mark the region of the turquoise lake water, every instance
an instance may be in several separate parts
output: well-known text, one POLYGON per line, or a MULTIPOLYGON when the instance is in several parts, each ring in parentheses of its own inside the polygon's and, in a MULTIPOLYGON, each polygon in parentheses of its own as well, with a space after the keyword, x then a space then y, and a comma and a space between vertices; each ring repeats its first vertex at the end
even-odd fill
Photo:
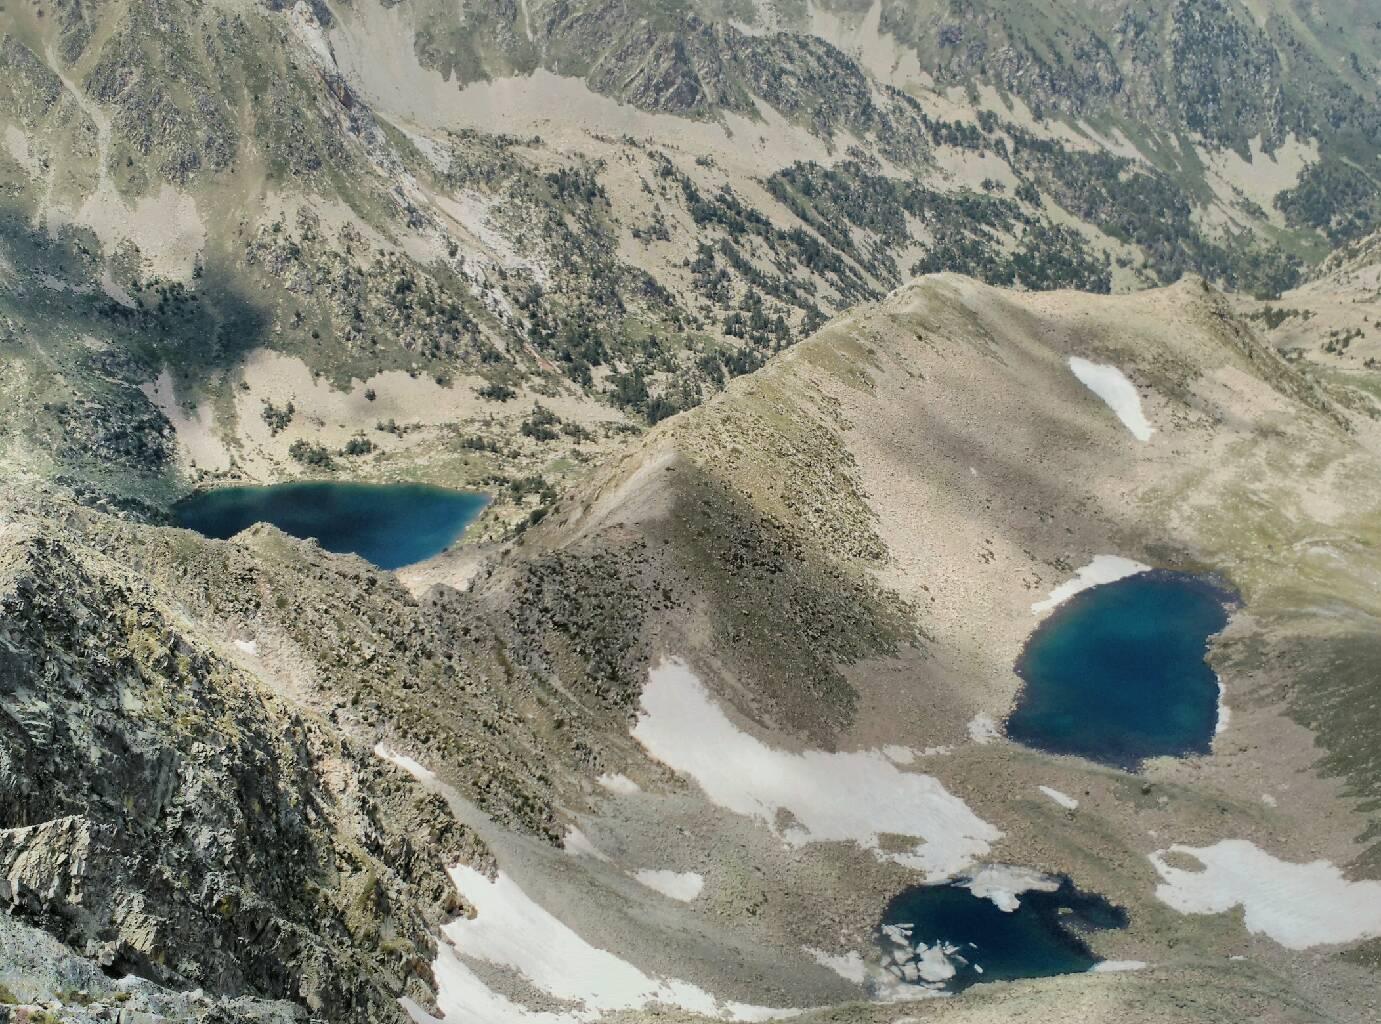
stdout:
POLYGON ((174 514, 179 525, 212 538, 227 539, 259 521, 269 523, 293 536, 317 541, 326 551, 357 554, 384 570, 392 570, 430 558, 449 547, 486 506, 488 499, 481 494, 417 484, 381 484, 304 482, 264 486, 227 487, 198 493, 175 505, 174 514))
POLYGON ((1010 739, 1049 752, 1074 755, 1133 770, 1147 757, 1208 753, 1218 721, 1219 681, 1205 660, 1210 638, 1223 629, 1236 598, 1225 586, 1206 577, 1155 569, 1077 593, 1041 623, 1030 638, 1015 668, 1024 683, 1015 709, 1005 723, 1010 739))
MULTIPOLYGON (((947 991, 959 991, 981 982, 1052 976, 1086 971, 1099 962, 1083 937, 1098 930, 1126 927, 1126 913, 1099 895, 1081 893, 1065 878, 1056 892, 1029 891, 1019 895, 1019 907, 1005 912, 990 900, 955 884, 917 886, 904 891, 892 900, 884 914, 882 925, 909 925, 912 950, 941 943, 956 949, 947 956, 956 973, 943 984, 947 991)), ((879 941, 887 951, 893 944, 879 931, 879 941)))

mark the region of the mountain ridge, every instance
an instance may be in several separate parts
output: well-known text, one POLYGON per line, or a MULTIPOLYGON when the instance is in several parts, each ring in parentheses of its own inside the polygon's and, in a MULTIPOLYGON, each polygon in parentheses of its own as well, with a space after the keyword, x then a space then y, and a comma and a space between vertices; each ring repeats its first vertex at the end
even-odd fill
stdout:
POLYGON ((1086 4, 989 0, 785 3, 120 0, 64 2, 4 8, 0 17, 0 898, 0 1013, 148 1020, 699 1020, 801 1009, 801 1020, 892 1021, 914 981, 878 929, 882 907, 907 887, 983 871, 1068 880, 1126 912, 1129 925, 1086 937, 1102 972, 976 986, 956 998, 908 1002, 907 1018, 995 1024, 1025 1015, 1144 1020, 1363 1021, 1377 1005, 1378 938, 1365 931, 1297 950, 1274 924, 1297 909, 1247 876, 1221 914, 1182 894, 1195 859, 1211 885, 1224 843, 1246 844, 1269 880, 1328 874, 1333 898, 1363 900, 1381 871, 1374 700, 1381 395, 1375 272, 1378 26, 1354 0, 1086 4), (1227 579, 1243 601, 1206 651, 1223 699, 1209 754, 1151 760, 1136 774, 1020 746, 1002 732, 1022 684, 1012 667, 1047 609, 1105 558, 1227 579), (174 527, 173 505, 193 489, 297 479, 427 482, 491 497, 460 544, 393 574, 261 524, 222 542, 174 527), (666 735, 716 751, 737 778, 707 780, 666 735))

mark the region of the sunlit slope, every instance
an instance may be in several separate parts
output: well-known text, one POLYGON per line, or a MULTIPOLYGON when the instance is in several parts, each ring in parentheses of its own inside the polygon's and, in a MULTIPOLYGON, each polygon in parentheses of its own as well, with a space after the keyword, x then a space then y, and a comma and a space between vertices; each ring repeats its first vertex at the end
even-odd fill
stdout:
MULTIPOLYGON (((669 419, 551 499, 548 512, 499 545, 444 554, 399 579, 261 527, 228 542, 129 521, 14 485, 11 516, 38 540, 13 544, 15 555, 58 542, 69 555, 39 575, 39 605, 62 607, 62 580, 120 574, 196 656, 158 668, 193 685, 280 701, 359 753, 381 743, 445 782, 462 830, 445 849, 380 847, 380 864, 402 855, 414 884, 390 878, 393 921, 436 921, 435 867, 450 859, 468 866, 452 899, 489 895, 495 866, 536 908, 646 977, 677 979, 727 1005, 820 1008, 870 996, 810 953, 870 965, 879 911, 903 887, 989 862, 1061 875, 1127 909, 1128 926, 1093 938, 1097 957, 1153 965, 1141 971, 1016 983, 918 1005, 913 1015, 980 1021, 1068 1008, 1085 1018, 1354 1019, 1374 985, 1365 919, 1337 915, 1324 932, 1292 927, 1300 897, 1350 900, 1375 873, 1369 719, 1376 570, 1371 549, 1377 481, 1373 423, 1277 354, 1197 280, 1132 296, 1015 294, 947 274, 921 279, 837 321, 701 407, 669 419), (1011 669, 1025 637, 1071 582, 1139 564, 1221 572, 1241 591, 1245 606, 1211 650, 1231 716, 1206 757, 1151 760, 1137 777, 1073 758, 1053 758, 1004 741, 999 727, 1019 684, 1011 669), (1249 844, 1256 869, 1230 890, 1230 912, 1196 895, 1185 848, 1213 872, 1226 842, 1249 844), (669 694, 652 682, 680 663, 700 687, 669 694), (688 901, 638 879, 700 879, 688 901), (734 767, 742 758, 773 769, 757 775, 734 767), (830 784, 790 786, 817 771, 830 784)), ((503 905, 468 928, 473 956, 514 970, 483 973, 486 993, 525 1004, 576 982, 541 975, 531 960, 479 942, 507 919, 503 905)), ((375 861, 345 860, 323 875, 349 894, 375 861)), ((857 1004, 823 1012, 848 1020, 893 1019, 894 1010, 857 1004)), ((353 946, 390 942, 364 915, 353 946)), ((378 977, 363 990, 372 1001, 403 990, 378 977)), ((111 720, 142 722, 148 711, 119 706, 111 720)), ((295 996, 287 986, 261 983, 259 995, 295 996)), ((319 998, 337 998, 346 981, 328 981, 319 998)), ((332 777, 329 758, 302 783, 332 777)), ((421 975, 408 991, 429 998, 421 975)))
MULTIPOLYGON (((1251 940, 1233 916, 1178 912, 1156 895, 1163 878, 1151 856, 1175 843, 1205 849, 1226 838, 1252 842, 1285 877, 1309 884, 1294 867, 1324 857, 1355 881, 1376 876, 1368 683, 1375 616, 1376 433, 1372 423, 1280 357, 1198 280, 1134 296, 1012 295, 948 275, 923 279, 847 316, 704 407, 663 424, 616 467, 569 497, 522 542, 525 560, 595 550, 636 560, 646 589, 640 646, 654 667, 664 655, 689 661, 718 698, 774 743, 811 748, 933 751, 923 768, 1005 833, 993 857, 1065 872, 1131 909, 1131 927, 1106 953, 1188 970, 1190 961, 1246 951, 1307 1007, 1346 1007, 1348 986, 1376 984, 1346 965, 1370 956, 1347 928, 1328 933, 1345 946, 1317 982, 1302 982, 1282 928, 1251 940), (1011 668, 1045 597, 1100 555, 1225 576, 1245 602, 1210 652, 1228 707, 1210 756, 1150 761, 1140 782, 1072 759, 1051 759, 991 738, 1020 685, 1011 668), (1093 390, 1070 366, 1085 359, 1127 387, 1093 390), (1035 780, 1081 801, 1064 823, 1035 780)), ((886 890, 886 873, 871 869, 838 891, 849 904, 886 890)), ((1255 888, 1241 895, 1249 915, 1263 913, 1255 888)), ((637 752, 622 769, 639 779, 646 752, 637 752)))

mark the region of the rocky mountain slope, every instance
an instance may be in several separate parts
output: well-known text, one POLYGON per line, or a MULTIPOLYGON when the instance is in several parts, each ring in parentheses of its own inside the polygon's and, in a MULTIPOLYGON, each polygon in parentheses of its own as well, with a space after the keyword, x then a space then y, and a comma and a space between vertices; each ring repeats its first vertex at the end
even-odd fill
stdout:
MULTIPOLYGON (((436 801, 380 768, 373 754, 228 660, 164 604, 146 581, 54 530, 9 520, 4 527, 3 657, 4 735, 0 755, 0 867, 6 911, 16 920, 42 926, 113 979, 135 975, 157 985, 233 998, 248 994, 293 1000, 326 1019, 374 1021, 398 1016, 392 997, 409 992, 425 1000, 436 925, 458 907, 435 851, 458 855, 473 845, 436 801)), ((30 996, 34 979, 9 974, 26 939, 7 936, 0 977, 14 996, 30 996)))
MULTIPOLYGON (((424 467, 437 480, 500 486, 586 462, 627 430, 693 406, 855 303, 877 299, 915 274, 949 270, 1024 289, 1128 290, 1195 272, 1248 293, 1277 294, 1327 251, 1374 226, 1376 29, 1341 1, 1309 8, 1180 3, 1153 19, 1134 6, 1065 4, 1056 15, 1022 4, 757 7, 599 5, 300 4, 121 2, 9 8, 0 17, 6 72, 0 84, 0 338, 7 347, 5 438, 29 470, 119 505, 177 491, 186 477, 270 479, 325 470, 380 477, 424 467), (538 402, 556 406, 566 431, 550 441, 539 422, 513 443, 538 402), (192 440, 171 445, 170 424, 192 440)), ((532 511, 531 491, 495 507, 510 523, 532 511)))
MULTIPOLYGON (((570 1009, 570 978, 503 952, 504 896, 667 988, 658 999, 684 1015, 827 1006, 823 1020, 893 1019, 872 1001, 891 984, 871 938, 880 906, 919 875, 899 852, 914 843, 926 871, 953 871, 973 859, 1068 876, 1127 910, 1129 928, 1090 939, 1100 955, 1144 970, 1005 984, 907 1008, 918 1019, 1000 1020, 1079 1004, 1088 1019, 1366 1020, 1378 997, 1373 947, 1346 935, 1296 949, 1249 890, 1240 896, 1246 915, 1185 913, 1164 902, 1163 850, 1244 839, 1285 872, 1320 859, 1338 867, 1344 887, 1376 877, 1375 775, 1367 713, 1375 603, 1376 426, 1331 389, 1276 354, 1202 282, 1125 297, 1008 293, 947 274, 922 280, 841 319, 700 408, 672 418, 555 500, 546 518, 488 553, 455 550, 398 577, 261 527, 222 543, 19 490, 7 514, 9 695, 12 826, 4 840, 16 922, 47 929, 93 963, 223 998, 292 999, 324 1019, 376 1019, 398 994, 462 1020, 511 1007, 570 1009), (1011 668, 1045 595, 1099 553, 1225 574, 1245 603, 1212 651, 1232 717, 1208 756, 1152 761, 1137 775, 1032 751, 992 735, 1020 684, 1011 668), (756 758, 856 757, 903 806, 910 786, 948 795, 945 817, 904 820, 884 803, 872 811, 887 841, 845 831, 825 841, 809 801, 764 818, 746 812, 659 743, 657 700, 670 665, 685 666, 704 687, 672 735, 688 737, 720 707, 732 731, 707 745, 750 744, 756 758), (1153 434, 1143 443, 1068 368, 1071 355, 1116 365, 1136 384, 1153 434), (658 871, 701 881, 689 903, 648 887, 658 871), (63 828, 118 860, 112 871, 68 854, 63 828), (37 756, 63 763, 58 786, 35 784, 37 756), (370 747, 408 769, 432 795, 423 797, 370 747), (121 842, 158 835, 159 860, 121 842), (936 821, 969 820, 963 846, 936 821), (806 833, 783 846, 781 830, 794 817, 806 833), (214 921, 223 941, 190 943, 214 921), (99 775, 72 771, 99 750, 99 775), (821 957, 860 965, 841 977, 821 957)), ((654 1003, 596 990, 580 998, 638 1020, 654 1003)), ((33 969, 5 980, 15 994, 55 996, 33 969)))
MULTIPOLYGON (((914 875, 882 854, 907 846, 794 839, 783 853, 771 815, 755 823, 706 776, 658 745, 654 699, 668 661, 688 666, 757 751, 896 752, 1001 830, 986 859, 1073 877, 1128 909, 1128 931, 1093 940, 1108 958, 1154 964, 1166 998, 1149 998, 1139 980, 1067 979, 1064 991, 1142 1020, 1184 1019, 1179 992, 1204 992, 1192 973, 1214 963, 1216 1007, 1200 1006, 1197 1018, 1364 1019, 1377 998, 1374 942, 1287 948, 1253 895, 1240 896, 1247 921, 1170 911, 1155 851, 1245 839, 1282 864, 1333 863, 1364 900, 1377 867, 1374 760, 1368 715, 1377 565, 1370 553, 1376 506, 1376 426, 1275 353, 1199 281, 1129 297, 1015 296, 945 275, 921 281, 837 322, 701 409, 671 420, 531 530, 477 597, 535 558, 651 552, 653 575, 642 575, 642 605, 674 604, 641 627, 651 673, 632 732, 643 748, 617 767, 642 789, 618 790, 575 822, 582 839, 624 871, 646 863, 705 875, 691 914, 774 950, 762 980, 745 989, 733 957, 710 958, 696 984, 773 1007, 834 997, 797 953, 793 982, 771 980, 791 948, 868 960, 876 907, 914 875), (982 724, 1003 718, 1020 683, 1011 670, 1042 597, 1101 552, 1155 565, 1220 572, 1240 589, 1244 605, 1211 653, 1231 715, 1207 757, 1154 760, 1136 777, 994 740, 982 724), (1143 443, 1069 369, 1073 355, 1117 366, 1135 383, 1154 433, 1143 443), (1045 799, 1036 785, 1077 796, 1073 811, 1045 799), (680 836, 668 849, 668 815, 680 836)), ((556 900, 551 878, 494 843, 500 867, 556 900)), ((564 902, 572 920, 600 935, 599 914, 564 902)), ((608 947, 637 960, 648 944, 623 936, 608 947)), ((683 717, 674 728, 695 746, 697 717, 683 717)), ((585 854, 589 872, 607 877, 610 865, 585 854)), ((808 799, 786 818, 815 821, 808 799)), ((701 742, 730 757, 719 733, 701 742)), ((854 991, 877 993, 869 972, 854 991)), ((901 802, 905 776, 888 784, 901 802)))
POLYGON ((1381 861, 1376 735, 1378 448, 1376 77, 1381 27, 1361 0, 1046 4, 1002 0, 787 3, 63 0, 0 9, 0 960, 0 1019, 514 1022, 758 1019, 1002 1022, 1021 1019, 1367 1021, 1381 1008, 1375 904, 1381 861), (1137 774, 1026 749, 1000 734, 1021 682, 1012 667, 1049 600, 1102 556, 1223 576, 1243 602, 1210 650, 1230 714, 1207 755, 1152 760, 1137 774), (892 961, 876 927, 890 898, 920 880, 1045 885, 1059 875, 1112 901, 1128 925, 1088 935, 1091 952, 1119 970, 978 986, 955 999, 923 999, 922 964, 892 961), (226 542, 171 528, 170 507, 193 487, 301 476, 473 486, 494 499, 459 547, 393 574, 259 525, 226 542), (1072 359, 1124 376, 1140 420, 1085 387, 1072 359))

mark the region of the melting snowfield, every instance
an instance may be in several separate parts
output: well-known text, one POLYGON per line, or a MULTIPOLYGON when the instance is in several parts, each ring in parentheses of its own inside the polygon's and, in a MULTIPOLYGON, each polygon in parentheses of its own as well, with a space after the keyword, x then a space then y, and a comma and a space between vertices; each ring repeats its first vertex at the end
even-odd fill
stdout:
POLYGON ((1151 567, 1128 558, 1114 555, 1097 555, 1090 563, 1077 570, 1074 577, 1051 590, 1047 598, 1031 605, 1031 612, 1039 615, 1052 610, 1076 594, 1095 586, 1112 582, 1143 572, 1150 571, 1151 567))
POLYGON ((571 825, 563 837, 563 848, 571 856, 584 856, 603 863, 611 863, 611 858, 601 850, 578 828, 571 825))
POLYGON ((656 759, 694 780, 716 805, 763 822, 792 846, 824 841, 851 841, 883 858, 924 872, 929 879, 948 878, 984 856, 1003 833, 980 818, 932 776, 901 770, 881 751, 831 752, 818 751, 792 752, 775 749, 739 729, 717 705, 697 676, 679 659, 665 659, 651 671, 642 696, 642 714, 632 734, 656 759), (883 834, 918 838, 914 848, 898 853, 884 852, 878 839, 883 834), (778 829, 778 814, 784 810, 794 819, 788 828, 778 829))
POLYGON ((852 950, 841 954, 832 954, 826 951, 810 947, 803 947, 804 951, 820 965, 832 971, 845 980, 862 986, 867 979, 869 971, 861 953, 852 950))
POLYGON ((1156 889, 1157 898, 1185 914, 1217 914, 1242 906, 1246 928, 1254 934, 1264 934, 1285 947, 1297 950, 1319 945, 1349 942, 1381 935, 1381 881, 1348 882, 1337 867, 1324 860, 1307 863, 1281 861, 1245 840, 1223 840, 1211 846, 1200 848, 1177 845, 1149 856, 1164 882, 1156 889), (1204 866, 1199 872, 1176 867, 1166 861, 1167 854, 1192 858, 1204 866))
POLYGON ((1069 361, 1070 369, 1081 382, 1108 405, 1138 441, 1145 442, 1149 440, 1154 430, 1143 414, 1140 398, 1135 387, 1119 369, 1110 365, 1094 363, 1080 357, 1070 356, 1069 361))
POLYGON ((641 884, 677 901, 688 902, 695 900, 704 889, 704 879, 700 874, 693 872, 680 872, 658 869, 646 869, 635 872, 634 877, 641 884))
MULTIPOLYGON (((456 891, 477 911, 473 918, 461 917, 443 926, 433 967, 437 990, 437 1003, 445 1024, 587 1024, 609 1013, 659 1005, 733 1021, 763 1021, 799 1015, 799 1009, 762 1007, 718 999, 690 982, 651 976, 615 954, 592 945, 530 897, 512 878, 500 871, 492 880, 465 864, 446 869, 456 891), (470 964, 475 961, 511 971, 546 998, 564 1004, 561 1010, 534 1011, 491 988, 470 964)), ((374 753, 406 771, 430 790, 445 789, 435 775, 414 759, 379 744, 374 753)), ((415 1022, 429 1024, 437 1019, 406 998, 402 1003, 415 1022)))
POLYGON ((610 792, 619 795, 631 795, 640 792, 640 787, 631 779, 620 773, 604 773, 596 779, 598 785, 610 792))
POLYGON ((718 1000, 695 985, 674 979, 654 978, 622 958, 590 944, 529 897, 512 879, 500 872, 492 881, 469 866, 459 865, 447 870, 457 890, 478 911, 473 919, 460 918, 443 927, 442 934, 456 954, 515 971, 534 987, 555 999, 572 1004, 572 1010, 565 1015, 535 1014, 523 1009, 521 1017, 496 1018, 493 994, 475 1003, 472 970, 443 963, 459 981, 455 989, 443 977, 438 1002, 448 1024, 458 1021, 477 1024, 504 1024, 508 1021, 589 1020, 610 1012, 645 1008, 655 1004, 737 1021, 756 1021, 794 1015, 800 1011, 765 1008, 718 1000))
POLYGON ((988 899, 1003 912, 1012 913, 1020 907, 1020 896, 1027 891, 1054 892, 1060 888, 1060 880, 1030 868, 1008 865, 994 864, 981 867, 959 883, 976 897, 988 899))

